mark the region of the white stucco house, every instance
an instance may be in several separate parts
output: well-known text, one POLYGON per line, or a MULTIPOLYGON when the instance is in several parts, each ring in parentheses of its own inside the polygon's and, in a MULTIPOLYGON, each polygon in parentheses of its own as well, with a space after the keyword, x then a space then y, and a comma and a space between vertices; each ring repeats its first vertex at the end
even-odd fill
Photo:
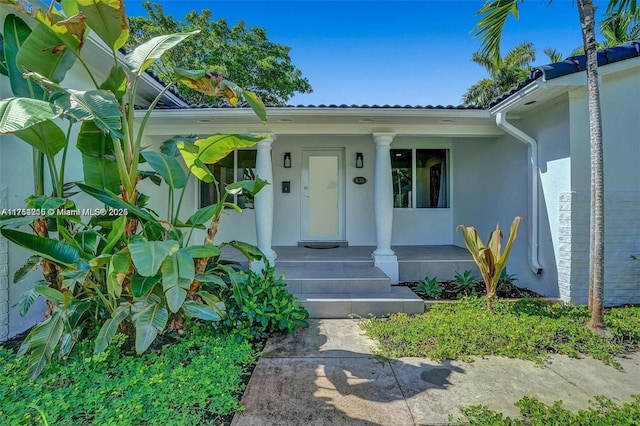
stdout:
MULTIPOLYGON (((589 136, 584 58, 578 57, 534 69, 527 80, 495 101, 488 109, 445 106, 393 106, 333 105, 268 107, 268 122, 264 126, 250 109, 187 105, 177 94, 169 94, 150 118, 145 145, 157 150, 163 141, 175 135, 257 132, 271 135, 252 149, 236 151, 213 168, 213 172, 224 185, 254 173, 272 183, 253 199, 239 195, 233 196, 243 212, 229 211, 222 221, 218 241, 241 240, 258 245, 275 266, 292 267, 285 255, 302 246, 339 246, 340 256, 364 257, 392 283, 424 279, 425 275, 443 277, 442 262, 456 262, 460 259, 440 259, 438 264, 410 255, 435 246, 453 250, 465 246, 455 227, 460 224, 473 225, 486 237, 498 221, 506 233, 515 215, 524 217, 507 269, 518 277, 518 284, 548 296, 586 304, 588 285, 589 201, 589 136)), ((629 258, 640 250, 640 41, 602 51, 600 62, 606 181, 606 305, 640 303, 640 267, 629 258)), ((21 206, 31 187, 30 148, 11 136, 0 136, 0 208, 21 206)), ((12 307, 22 289, 9 284, 14 270, 25 260, 25 253, 0 238, 0 341, 33 325, 34 318, 21 318, 12 307)), ((183 202, 193 210, 214 201, 209 187, 193 180, 183 202)), ((157 93, 162 85, 150 76, 147 80, 149 94, 157 93)), ((69 173, 69 180, 82 179, 81 166, 69 173)), ((2 75, 1 98, 11 95, 2 75)), ((165 205, 157 197, 150 207, 165 205)), ((458 265, 473 265, 468 258, 458 265)), ((153 193, 152 185, 142 191, 153 193)))

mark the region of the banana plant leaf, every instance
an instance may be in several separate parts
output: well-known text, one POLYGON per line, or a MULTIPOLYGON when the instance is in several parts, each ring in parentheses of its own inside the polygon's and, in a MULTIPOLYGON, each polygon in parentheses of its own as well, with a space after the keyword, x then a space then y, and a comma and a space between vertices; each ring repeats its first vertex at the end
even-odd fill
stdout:
POLYGON ((191 300, 184 302, 183 307, 183 311, 188 317, 195 318, 207 321, 217 321, 221 319, 221 316, 213 309, 210 306, 191 300))
POLYGON ((172 157, 159 152, 146 151, 141 153, 143 157, 151 167, 155 171, 163 178, 165 182, 170 188, 175 189, 183 188, 187 182, 187 176, 182 167, 175 157, 172 157))
POLYGON ((166 241, 154 241, 130 243, 128 247, 131 255, 132 260, 139 274, 143 276, 154 276, 159 270, 164 260, 179 250, 179 246, 177 241, 168 240, 166 241))
POLYGON ((199 32, 198 30, 186 33, 176 33, 167 35, 157 36, 138 46, 135 49, 125 56, 124 61, 135 74, 140 75, 145 71, 168 50, 179 44, 188 37, 199 32))
POLYGON ((116 333, 120 324, 130 315, 130 304, 125 304, 115 309, 110 318, 105 321, 102 326, 95 341, 94 354, 97 354, 102 352, 108 347, 116 333))
POLYGON ((18 52, 25 41, 31 33, 30 27, 21 19, 15 15, 8 15, 5 19, 4 23, 2 48, 3 52, 0 52, 0 60, 4 62, 4 74, 8 76, 11 88, 14 95, 18 97, 25 97, 45 100, 45 91, 34 82, 23 77, 23 70, 19 68, 16 61, 16 57, 18 52))
POLYGON ((51 120, 47 120, 35 124, 25 129, 15 132, 15 135, 31 146, 42 152, 51 159, 67 145, 67 140, 65 135, 61 128, 51 120))
POLYGON ((28 128, 38 123, 54 119, 59 117, 63 111, 60 107, 45 101, 28 98, 7 98, 0 101, 0 134, 5 134, 14 133, 28 128))
POLYGON ((0 231, 4 237, 16 244, 38 254, 42 257, 64 265, 70 266, 77 262, 81 257, 81 251, 76 247, 72 245, 55 239, 45 238, 35 235, 11 229, 1 229, 0 231))
POLYGON ((135 343, 136 352, 140 354, 147 350, 157 336, 159 332, 163 331, 168 321, 168 313, 167 309, 149 298, 144 301, 140 312, 135 315, 135 326, 136 330, 135 343))
POLYGON ((206 165, 216 163, 225 157, 234 150, 241 148, 251 147, 260 141, 267 138, 269 135, 243 134, 216 134, 204 139, 200 139, 193 145, 188 145, 183 142, 178 142, 178 147, 188 169, 199 179, 207 183, 213 182, 213 176, 206 165))
MULTIPOLYGON (((73 52, 65 43, 72 43, 70 39, 62 40, 59 33, 56 33, 51 27, 47 18, 40 13, 40 22, 25 41, 16 58, 18 66, 39 74, 54 82, 61 82, 75 62, 76 57, 73 52)), ((79 46, 79 42, 71 45, 79 46)))
POLYGON ((129 37, 130 31, 128 21, 124 9, 124 0, 76 0, 79 8, 86 18, 86 22, 91 29, 112 49, 116 51, 126 44, 129 37))
POLYGON ((183 251, 178 251, 164 260, 161 267, 162 281, 168 308, 175 314, 181 308, 186 298, 188 290, 195 277, 195 269, 193 259, 189 254, 183 251))

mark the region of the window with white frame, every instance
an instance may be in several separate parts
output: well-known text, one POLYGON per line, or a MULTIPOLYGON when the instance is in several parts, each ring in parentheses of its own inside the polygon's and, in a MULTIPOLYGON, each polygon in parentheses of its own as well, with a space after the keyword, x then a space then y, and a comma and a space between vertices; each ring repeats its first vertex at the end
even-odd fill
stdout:
POLYGON ((448 149, 391 149, 390 153, 391 157, 394 208, 449 208, 448 176, 448 149))
MULTIPOLYGON (((242 180, 255 179, 256 160, 257 150, 236 150, 218 162, 208 166, 215 178, 220 183, 220 194, 224 197, 226 185, 242 180)), ((238 191, 237 193, 227 194, 225 201, 237 204, 241 208, 254 208, 254 201, 253 196, 242 191, 238 191)), ((214 184, 209 184, 201 182, 201 190, 200 205, 203 207, 217 202, 217 194, 214 184)))

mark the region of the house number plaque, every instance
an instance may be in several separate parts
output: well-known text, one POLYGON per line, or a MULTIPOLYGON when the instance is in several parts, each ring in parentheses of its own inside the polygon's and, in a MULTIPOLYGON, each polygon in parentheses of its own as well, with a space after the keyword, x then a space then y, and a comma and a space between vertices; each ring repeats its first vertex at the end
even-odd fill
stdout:
POLYGON ((353 178, 353 182, 358 185, 366 184, 367 180, 365 177, 360 176, 353 178))

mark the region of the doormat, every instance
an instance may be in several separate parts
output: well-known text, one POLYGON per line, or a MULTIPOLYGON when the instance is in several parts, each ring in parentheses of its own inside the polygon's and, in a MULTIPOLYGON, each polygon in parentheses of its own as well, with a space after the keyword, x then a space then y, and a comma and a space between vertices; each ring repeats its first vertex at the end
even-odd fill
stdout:
POLYGON ((303 246, 306 248, 315 249, 332 249, 340 247, 338 246, 340 245, 323 244, 321 245, 307 245, 303 246))

